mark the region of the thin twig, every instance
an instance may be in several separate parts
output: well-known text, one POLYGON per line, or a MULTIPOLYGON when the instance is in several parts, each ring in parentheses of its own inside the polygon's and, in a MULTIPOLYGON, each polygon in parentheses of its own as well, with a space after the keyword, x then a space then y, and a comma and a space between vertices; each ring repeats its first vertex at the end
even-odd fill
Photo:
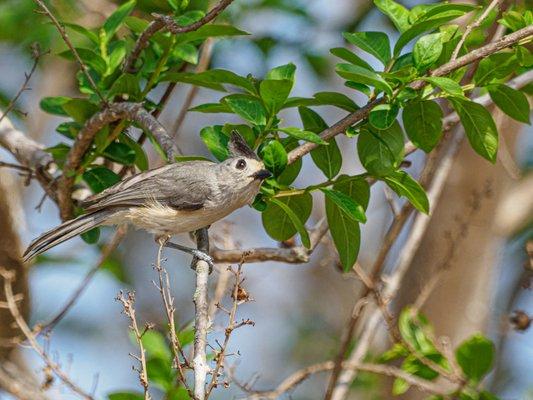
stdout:
POLYGON ((62 38, 65 43, 72 53, 74 57, 78 63, 83 73, 86 77, 93 90, 98 96, 101 100, 103 104, 107 104, 107 102, 98 88, 90 73, 89 72, 88 68, 79 55, 77 51, 72 43, 69 38, 68 34, 63 26, 47 7, 42 0, 34 0, 37 4, 42 10, 49 18, 56 27, 62 38))
POLYGON ((32 57, 34 61, 29 73, 25 73, 25 78, 23 83, 18 91, 15 95, 10 101, 6 108, 0 117, 0 123, 8 113, 16 106, 16 102, 23 92, 29 90, 29 86, 28 86, 32 76, 35 71, 41 56, 43 55, 38 44, 39 43, 34 43, 31 47, 32 53, 32 57))
POLYGON ((463 45, 465 41, 472 31, 480 26, 481 24, 493 9, 499 5, 503 0, 493 0, 487 7, 479 17, 475 19, 472 23, 467 26, 464 33, 462 35, 460 40, 454 50, 451 56, 450 61, 456 60, 463 45))
POLYGON ((129 355, 139 362, 139 368, 134 368, 139 373, 139 380, 144 391, 144 400, 150 400, 151 398, 149 391, 149 385, 146 358, 146 354, 142 340, 143 335, 150 327, 148 324, 142 332, 139 328, 136 317, 136 312, 134 307, 135 297, 133 292, 127 292, 126 297, 123 291, 120 291, 116 299, 116 300, 121 302, 123 306, 123 313, 130 319, 130 329, 133 333, 138 346, 139 346, 139 356, 132 354, 129 355))
POLYGON ((193 393, 188 384, 186 379, 185 372, 180 359, 180 355, 183 357, 185 364, 189 364, 184 353, 176 332, 174 299, 170 291, 170 281, 167 271, 162 266, 162 251, 164 246, 164 242, 162 239, 159 244, 156 262, 154 269, 157 271, 159 284, 156 286, 160 292, 167 319, 171 345, 174 358, 174 364, 178 372, 178 380, 188 392, 190 397, 193 398, 193 393))
POLYGON ((148 46, 150 38, 159 31, 163 29, 170 31, 173 34, 179 34, 194 31, 213 20, 227 7, 231 4, 233 0, 222 0, 214 7, 202 18, 191 25, 183 26, 179 26, 171 16, 161 15, 154 15, 155 18, 141 34, 137 40, 133 49, 129 56, 124 62, 123 71, 132 73, 135 72, 134 65, 143 50, 148 46))
POLYGON ((48 354, 40 345, 20 312, 16 303, 12 285, 15 278, 15 273, 2 268, 0 270, 0 275, 4 280, 3 287, 9 309, 16 323, 26 338, 31 347, 40 357, 49 369, 51 371, 72 391, 85 400, 94 400, 92 396, 75 384, 56 362, 52 360, 48 354))

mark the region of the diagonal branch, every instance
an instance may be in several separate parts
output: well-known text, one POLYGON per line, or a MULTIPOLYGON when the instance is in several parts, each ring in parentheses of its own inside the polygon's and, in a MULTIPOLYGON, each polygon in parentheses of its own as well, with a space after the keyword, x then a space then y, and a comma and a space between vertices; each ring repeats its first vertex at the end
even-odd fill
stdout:
POLYGON ((134 121, 154 136, 165 152, 169 160, 172 160, 177 152, 173 142, 160 122, 156 119, 138 103, 122 102, 124 103, 112 103, 106 108, 92 116, 85 124, 78 134, 77 138, 69 152, 63 170, 63 174, 58 183, 58 191, 57 195, 61 218, 64 220, 72 218, 72 206, 71 195, 76 175, 79 171, 84 155, 89 149, 97 132, 105 126, 113 122, 126 119, 134 121))
POLYGON ((171 16, 155 14, 155 18, 140 35, 131 53, 124 63, 123 72, 135 73, 134 65, 143 50, 148 46, 150 38, 158 32, 164 29, 174 34, 179 34, 194 31, 213 20, 226 8, 231 4, 233 0, 222 0, 202 18, 191 25, 183 26, 178 25, 171 16))

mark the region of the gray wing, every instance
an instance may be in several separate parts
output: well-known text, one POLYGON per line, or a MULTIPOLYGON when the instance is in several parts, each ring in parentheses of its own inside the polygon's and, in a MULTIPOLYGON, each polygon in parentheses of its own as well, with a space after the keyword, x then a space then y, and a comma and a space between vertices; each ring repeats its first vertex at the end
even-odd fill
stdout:
POLYGON ((191 161, 182 163, 172 164, 141 173, 124 180, 98 194, 88 198, 81 204, 88 211, 94 211, 110 207, 132 207, 145 205, 153 200, 177 209, 188 210, 200 209, 211 196, 212 190, 208 180, 209 175, 214 173, 215 164, 207 161, 191 161))

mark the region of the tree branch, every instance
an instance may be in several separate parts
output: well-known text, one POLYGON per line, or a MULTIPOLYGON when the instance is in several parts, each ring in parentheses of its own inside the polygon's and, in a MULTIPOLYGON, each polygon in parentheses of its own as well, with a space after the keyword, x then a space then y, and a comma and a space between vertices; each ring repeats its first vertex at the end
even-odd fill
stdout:
POLYGON ((141 34, 137 40, 133 49, 129 56, 124 63, 123 72, 135 73, 134 64, 139 57, 143 49, 147 47, 150 39, 154 34, 163 29, 167 30, 174 34, 184 33, 194 31, 213 20, 227 7, 231 4, 233 0, 222 0, 202 18, 193 24, 185 26, 181 26, 176 23, 172 16, 154 14, 155 19, 154 19, 141 34))
MULTIPOLYGON (((207 374, 209 370, 206 351, 207 343, 207 334, 210 324, 208 310, 209 310, 208 295, 208 291, 209 265, 204 260, 195 259, 193 267, 196 272, 196 287, 193 299, 195 306, 195 327, 194 350, 193 364, 195 385, 194 390, 195 400, 202 400, 206 399, 206 390, 207 374)), ((208 254, 209 252, 209 240, 207 227, 195 232, 198 250, 208 254)))
POLYGON ((83 157, 90 147, 97 132, 105 126, 113 122, 120 120, 128 119, 137 123, 144 129, 152 133, 167 155, 168 158, 171 162, 177 152, 173 142, 160 122, 156 119, 138 103, 122 102, 124 103, 113 103, 91 117, 85 124, 78 134, 76 140, 69 152, 63 170, 63 174, 58 183, 58 191, 57 195, 61 218, 64 220, 72 218, 72 203, 71 199, 72 189, 74 182, 82 161, 83 157))
MULTIPOLYGON (((453 61, 446 63, 432 72, 429 76, 441 76, 446 75, 453 71, 483 58, 487 56, 512 45, 529 36, 533 35, 533 25, 532 25, 505 36, 499 40, 476 49, 465 55, 453 61)), ((366 118, 374 107, 384 102, 384 98, 380 98, 372 101, 358 110, 350 114, 330 127, 321 132, 320 136, 324 140, 330 139, 344 132, 349 127, 366 118)), ((318 147, 318 144, 307 142, 292 150, 288 155, 288 163, 291 164, 312 150, 318 147)), ((410 86, 416 90, 420 89, 426 85, 426 81, 417 81, 410 86)))

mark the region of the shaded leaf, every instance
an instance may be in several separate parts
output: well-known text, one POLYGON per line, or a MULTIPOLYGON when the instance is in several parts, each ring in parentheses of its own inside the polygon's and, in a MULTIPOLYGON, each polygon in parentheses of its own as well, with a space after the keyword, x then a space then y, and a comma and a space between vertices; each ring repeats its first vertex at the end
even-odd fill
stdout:
POLYGON ((322 139, 319 135, 313 132, 294 127, 286 127, 284 128, 278 128, 278 130, 287 134, 292 137, 314 143, 322 145, 327 145, 327 142, 322 139))
POLYGON ((272 172, 273 176, 279 176, 283 172, 287 165, 288 160, 287 153, 285 149, 281 143, 275 140, 272 140, 264 146, 261 150, 261 157, 267 169, 272 172))
POLYGON ((103 29, 106 34, 107 41, 111 38, 119 28, 122 23, 123 23, 125 18, 131 13, 136 4, 136 0, 130 0, 120 6, 108 17, 103 26, 103 29))
POLYGON ((357 146, 358 154, 362 164, 369 173, 376 176, 385 176, 395 171, 403 159, 404 145, 404 137, 399 125, 396 121, 390 128, 378 131, 369 126, 362 129, 358 139, 357 146))
POLYGON ((344 214, 355 221, 365 223, 367 219, 365 213, 363 206, 357 203, 353 198, 346 194, 342 192, 326 188, 319 189, 333 202, 344 214))
POLYGON ((373 69, 369 64, 356 54, 347 49, 343 47, 338 48, 334 48, 330 50, 330 53, 350 63, 372 71, 373 69))
POLYGON ((246 120, 256 125, 265 125, 266 123, 267 113, 259 99, 248 95, 239 94, 235 94, 224 97, 223 102, 228 105, 231 110, 246 120))
POLYGON ((371 125, 378 129, 382 130, 391 127, 396 120, 399 110, 397 106, 388 104, 380 104, 375 107, 370 111, 368 119, 371 125))
POLYGON ((262 222, 265 229, 269 236, 278 241, 284 241, 290 238, 296 234, 298 230, 290 216, 286 213, 285 209, 290 209, 297 218, 297 225, 303 226, 311 214, 312 206, 312 196, 308 193, 305 194, 278 198, 273 201, 268 201, 266 210, 262 214, 262 222), (285 207, 280 206, 281 202, 285 207))
POLYGON ((371 54, 379 60, 386 66, 390 60, 390 44, 388 36, 382 32, 356 32, 354 33, 344 33, 343 35, 346 40, 368 53, 371 54))
POLYGON ((504 84, 499 84, 497 85, 490 85, 488 88, 489 94, 494 103, 504 112, 515 120, 528 124, 530 123, 530 111, 529 102, 525 94, 504 84))
POLYGON ((418 210, 424 213, 428 214, 430 205, 425 191, 420 184, 404 171, 397 171, 392 174, 384 178, 385 181, 390 188, 400 196, 406 197, 413 206, 418 210))
POLYGON ((298 233, 299 233, 302 243, 306 248, 311 248, 310 239, 308 233, 304 225, 304 222, 301 221, 299 216, 293 211, 289 205, 275 198, 271 198, 270 202, 278 206, 288 217, 298 233))
POLYGON ((408 137, 416 146, 427 152, 433 150, 440 140, 442 136, 442 123, 443 113, 439 105, 433 101, 426 100, 409 102, 404 109, 402 117, 405 130, 408 137))
POLYGON ((494 344, 487 338, 480 334, 476 334, 460 344, 455 353, 457 362, 467 377, 476 383, 480 381, 491 369, 493 364, 495 349, 494 344))
POLYGON ((229 138, 224 134, 222 130, 222 126, 218 125, 203 128, 200 133, 200 137, 205 144, 209 151, 214 155, 217 160, 222 161, 229 157, 229 152, 227 147, 229 138))
POLYGON ((374 72, 368 70, 359 66, 350 64, 337 64, 336 68, 336 72, 342 77, 351 81, 368 85, 373 86, 377 89, 383 90, 385 92, 390 95, 392 95, 392 89, 389 85, 381 76, 374 72))

